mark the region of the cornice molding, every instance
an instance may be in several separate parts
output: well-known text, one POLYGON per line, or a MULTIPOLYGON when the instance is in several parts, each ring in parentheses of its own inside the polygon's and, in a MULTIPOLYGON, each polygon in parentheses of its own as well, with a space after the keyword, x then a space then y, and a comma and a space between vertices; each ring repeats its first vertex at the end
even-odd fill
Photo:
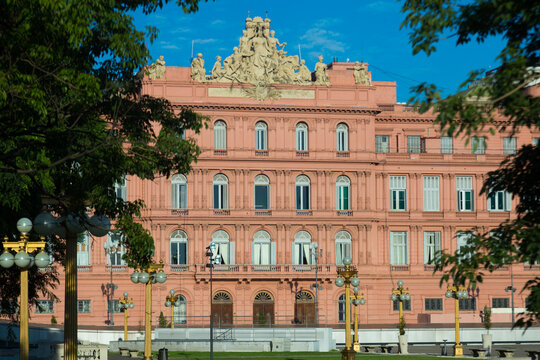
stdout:
POLYGON ((257 112, 265 111, 299 113, 342 113, 353 114, 378 115, 381 111, 380 109, 372 108, 358 108, 334 106, 308 106, 288 105, 264 104, 260 105, 254 104, 236 104, 232 105, 228 104, 213 104, 191 103, 173 103, 172 104, 174 108, 181 109, 188 108, 197 111, 203 110, 212 111, 234 111, 257 112))

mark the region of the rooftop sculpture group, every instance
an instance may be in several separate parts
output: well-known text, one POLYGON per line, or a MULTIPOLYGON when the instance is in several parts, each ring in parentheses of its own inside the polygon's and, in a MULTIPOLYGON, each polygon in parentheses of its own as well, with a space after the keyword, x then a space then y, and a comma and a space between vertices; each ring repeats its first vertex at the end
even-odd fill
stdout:
POLYGON ((200 82, 206 81, 247 83, 256 84, 289 84, 310 85, 314 83, 318 85, 330 85, 325 65, 321 55, 315 68, 315 82, 312 81, 312 74, 305 64, 304 60, 299 61, 298 55, 290 56, 283 49, 286 43, 281 43, 275 36, 275 31, 270 31, 270 19, 255 18, 246 18, 246 27, 239 42, 239 46, 233 48, 234 53, 224 59, 222 67, 220 55, 216 57, 216 61, 212 69, 210 77, 208 81, 201 52, 193 60, 191 64, 191 79, 200 82))

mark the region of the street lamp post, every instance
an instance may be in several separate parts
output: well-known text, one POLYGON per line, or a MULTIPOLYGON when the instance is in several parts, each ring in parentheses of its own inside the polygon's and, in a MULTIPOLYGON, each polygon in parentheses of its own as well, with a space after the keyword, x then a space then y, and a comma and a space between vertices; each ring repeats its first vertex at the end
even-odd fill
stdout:
POLYGON ((354 316, 354 340, 353 349, 357 352, 361 351, 360 350, 360 346, 358 332, 358 305, 364 305, 366 301, 365 302, 364 294, 359 294, 359 287, 354 285, 353 290, 352 303, 355 307, 354 316))
POLYGON ((452 286, 449 285, 445 294, 446 298, 455 298, 455 337, 454 356, 458 357, 459 356, 463 356, 463 348, 460 342, 459 325, 459 299, 467 298, 468 294, 464 286, 455 286, 457 285, 452 286))
POLYGON ((110 283, 108 283, 106 287, 107 289, 107 298, 109 306, 108 307, 109 325, 112 326, 114 325, 113 315, 114 311, 113 300, 114 294, 114 290, 118 288, 113 282, 113 261, 112 257, 119 253, 120 247, 115 245, 114 243, 104 242, 104 248, 105 252, 108 256, 110 264, 109 263, 110 271, 110 283))
POLYGON ((310 250, 313 257, 315 261, 315 283, 313 283, 310 287, 311 289, 315 289, 315 316, 316 324, 318 327, 319 321, 319 311, 318 294, 318 290, 322 288, 319 284, 318 279, 318 258, 322 256, 322 249, 318 249, 318 243, 316 242, 312 242, 310 246, 310 250))
POLYGON ((167 276, 162 270, 163 268, 163 263, 158 264, 152 263, 147 268, 140 272, 134 272, 131 276, 132 282, 145 284, 145 328, 144 351, 144 360, 152 360, 151 339, 151 285, 154 283, 165 283, 167 276))
POLYGON ((128 292, 124 292, 123 294, 123 298, 120 298, 119 301, 120 305, 120 309, 124 311, 124 341, 128 341, 128 309, 132 308, 134 307, 133 300, 128 298, 128 292))
MULTIPOLYGON (((398 280, 396 289, 392 289, 391 300, 394 301, 399 300, 399 323, 400 335, 405 335, 404 328, 403 302, 404 301, 410 301, 410 296, 409 289, 404 287, 404 283, 402 280, 398 280)), ((402 347, 401 341, 400 344, 399 351, 402 355, 408 353, 405 342, 402 347)))
POLYGON ((20 319, 19 360, 28 360, 29 356, 28 310, 28 269, 35 264, 39 268, 43 268, 49 265, 49 255, 43 251, 46 244, 43 237, 38 241, 30 242, 28 235, 32 228, 32 222, 27 218, 21 218, 17 223, 17 230, 21 233, 19 241, 9 241, 8 236, 4 237, 2 244, 5 252, 0 256, 0 265, 4 268, 10 268, 15 264, 21 269, 20 274, 20 319), (37 250, 41 250, 35 257, 29 253, 37 250), (12 250, 17 251, 15 257, 11 252, 12 250))
POLYGON ((176 295, 175 296, 175 292, 172 288, 170 291, 170 295, 167 295, 166 298, 165 306, 167 307, 171 307, 171 328, 174 328, 175 319, 174 318, 174 307, 180 305, 178 301, 180 296, 176 295))
POLYGON ((343 260, 343 267, 337 269, 338 276, 335 281, 335 284, 339 287, 345 286, 345 312, 346 316, 345 323, 345 334, 346 346, 344 350, 342 350, 342 360, 355 360, 355 350, 351 346, 351 311, 350 307, 351 301, 350 290, 350 286, 356 287, 360 284, 360 280, 356 277, 357 273, 356 267, 351 265, 353 260, 349 257, 345 257, 343 260))
POLYGON ((515 314, 514 297, 514 293, 516 290, 516 289, 513 285, 513 268, 511 263, 510 266, 510 277, 511 283, 509 287, 508 285, 505 289, 506 292, 511 292, 511 304, 512 314, 511 312, 512 318, 512 326, 514 326, 515 322, 515 314))
POLYGON ((210 272, 210 330, 210 334, 209 338, 210 342, 210 360, 213 360, 213 297, 212 299, 213 293, 212 282, 213 280, 212 275, 213 269, 215 264, 221 264, 221 255, 215 255, 216 247, 215 243, 211 242, 207 248, 205 254, 208 258, 208 262, 206 265, 210 272))

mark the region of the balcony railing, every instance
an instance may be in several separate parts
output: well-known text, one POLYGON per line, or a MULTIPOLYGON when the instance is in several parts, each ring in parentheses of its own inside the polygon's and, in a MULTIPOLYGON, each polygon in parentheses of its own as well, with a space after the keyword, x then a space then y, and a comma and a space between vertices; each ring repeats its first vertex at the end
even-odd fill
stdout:
POLYGON ((214 150, 214 155, 221 156, 226 156, 227 154, 227 150, 214 150))
POLYGON ((337 212, 337 216, 353 216, 353 211, 351 210, 338 210, 337 212))
POLYGON ((409 271, 409 266, 407 265, 391 265, 391 271, 409 271))
POLYGON ((296 151, 296 156, 299 157, 309 157, 309 151, 296 151))
POLYGON ((255 210, 255 212, 254 212, 256 216, 271 216, 272 214, 272 210, 255 210))
POLYGON ((80 272, 91 272, 92 270, 92 265, 77 265, 77 271, 80 272))
POLYGON ((268 150, 255 150, 255 156, 268 156, 268 150))
POLYGON ((312 216, 313 214, 312 215, 312 210, 296 210, 296 215, 299 216, 312 216))
POLYGON ((347 151, 337 151, 336 154, 337 157, 348 158, 350 157, 350 153, 347 151))
POLYGON ((183 272, 190 271, 190 265, 171 265, 171 272, 183 272))
POLYGON ((127 265, 107 265, 106 267, 106 271, 109 272, 126 272, 127 270, 127 265))
POLYGON ((182 216, 189 215, 189 210, 187 209, 172 209, 171 211, 171 215, 177 215, 182 216))
POLYGON ((213 212, 214 215, 222 215, 229 216, 230 214, 230 210, 228 209, 214 209, 213 212))

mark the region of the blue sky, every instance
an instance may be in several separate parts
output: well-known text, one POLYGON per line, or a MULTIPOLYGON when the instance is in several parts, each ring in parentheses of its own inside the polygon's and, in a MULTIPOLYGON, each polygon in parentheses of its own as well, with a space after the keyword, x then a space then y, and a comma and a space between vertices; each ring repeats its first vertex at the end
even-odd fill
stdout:
POLYGON ((456 91, 472 69, 489 69, 497 66, 496 56, 502 47, 501 39, 491 39, 481 44, 474 43, 456 48, 454 38, 440 42, 437 52, 429 57, 422 55, 413 56, 409 42, 407 29, 399 29, 404 16, 400 11, 402 2, 392 0, 322 1, 281 1, 216 0, 215 2, 201 3, 199 11, 193 14, 186 14, 174 4, 170 4, 160 11, 151 15, 135 14, 135 25, 141 29, 146 25, 156 26, 159 30, 159 38, 149 45, 153 60, 164 54, 166 66, 189 66, 193 48, 194 54, 202 52, 209 72, 218 54, 224 58, 232 53, 245 27, 245 19, 248 15, 265 17, 267 11, 271 26, 280 42, 287 42, 285 49, 289 55, 298 55, 300 45, 301 56, 312 71, 319 54, 323 54, 325 63, 330 63, 335 57, 340 61, 364 61, 368 63, 373 80, 398 81, 398 101, 405 102, 411 95, 410 87, 425 81, 435 83, 446 92, 456 91))

